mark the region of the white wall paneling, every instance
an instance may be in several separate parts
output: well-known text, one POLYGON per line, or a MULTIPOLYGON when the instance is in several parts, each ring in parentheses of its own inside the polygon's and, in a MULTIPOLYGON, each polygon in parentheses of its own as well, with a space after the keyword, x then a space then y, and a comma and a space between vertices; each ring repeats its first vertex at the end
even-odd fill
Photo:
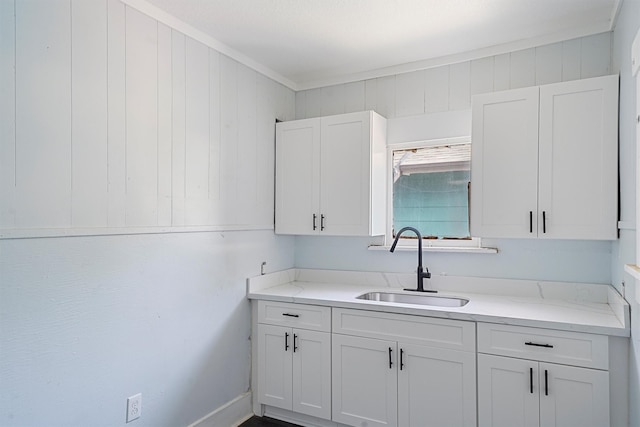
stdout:
MULTIPOLYGON (((2 136, 0 143, 0 237, 31 237, 43 235, 99 234, 207 229, 256 229, 273 227, 274 132, 276 118, 291 119, 295 116, 295 95, 291 90, 201 43, 116 0, 40 0, 32 2, 2 2, 0 9, 1 30, 2 136)), ((308 111, 322 111, 322 97, 319 89, 317 99, 308 95, 308 111)), ((336 91, 338 108, 345 109, 342 85, 336 91)))
POLYGON ((315 117, 334 112, 336 98, 346 105, 359 106, 361 110, 374 110, 389 119, 469 109, 471 96, 476 94, 605 75, 610 73, 610 56, 611 32, 517 51, 406 73, 393 75, 345 84, 296 92, 296 119, 315 117), (355 84, 364 84, 364 106, 362 100, 362 89, 352 89, 355 84), (325 95, 330 92, 331 98, 325 95))
POLYGON ((210 152, 210 91, 209 56, 208 47, 188 37, 185 41, 185 177, 184 181, 185 189, 185 225, 205 225, 211 222, 211 204, 209 200, 209 179, 211 159, 210 152))
POLYGON ((344 85, 345 95, 345 113, 356 112, 365 110, 365 83, 366 82, 362 81, 347 83, 344 85))
POLYGON ((126 203, 126 173, 125 169, 126 147, 125 88, 126 84, 125 67, 125 7, 119 0, 108 0, 107 5, 107 110, 107 184, 108 202, 107 227, 124 227, 126 223, 125 213, 126 203))
POLYGON ((394 118, 396 115, 396 76, 387 76, 376 79, 376 112, 377 112, 387 118, 394 118))
POLYGON ((511 53, 510 73, 510 89, 534 86, 535 85, 536 59, 536 50, 532 48, 511 53))
POLYGON ((345 99, 346 95, 344 85, 335 85, 321 88, 322 116, 341 114, 345 113, 345 99))
POLYGON ((449 66, 441 67, 425 70, 425 82, 424 86, 425 90, 425 113, 429 113, 440 112, 449 110, 449 66))
POLYGON ((157 225, 162 226, 170 226, 172 217, 171 195, 172 183, 172 60, 172 30, 165 25, 159 23, 157 28, 158 34, 158 121, 157 162, 158 172, 158 210, 157 225))
POLYGON ((210 48, 208 56, 209 60, 209 112, 210 116, 209 123, 210 151, 209 168, 209 192, 208 196, 213 208, 211 212, 213 222, 218 223, 222 215, 221 190, 222 183, 221 174, 221 165, 223 160, 221 156, 221 100, 220 60, 221 54, 210 48))
POLYGON ((307 92, 303 91, 299 91, 301 92, 296 92, 295 97, 295 116, 296 118, 301 117, 308 117, 306 111, 306 100, 307 92))
POLYGON ((493 92, 494 88, 494 57, 488 57, 472 61, 471 60, 470 87, 470 93, 472 96, 478 94, 493 92))
POLYGON ((236 187, 238 156, 239 152, 237 147, 238 141, 238 63, 225 56, 220 56, 220 69, 221 129, 220 172, 221 182, 220 202, 223 207, 219 221, 224 224, 232 223, 234 218, 231 207, 236 205, 238 196, 236 187))
POLYGON ((305 110, 308 117, 318 117, 322 115, 322 92, 319 88, 317 89, 312 89, 306 92, 306 103, 305 110))
POLYGON ((16 132, 15 159, 16 197, 15 206, 17 227, 68 227, 71 223, 71 159, 72 155, 71 128, 71 3, 67 0, 16 2, 15 56, 16 76, 16 132))
POLYGON ((454 64, 449 67, 449 110, 458 110, 470 108, 470 62, 462 62, 464 63, 454 64))
MULTIPOLYGON (((371 80, 365 80, 365 110, 377 110, 377 82, 376 78, 371 80)), ((298 118, 305 118, 303 117, 295 117, 298 118)))
POLYGON ((72 148, 71 156, 72 164, 71 178, 72 202, 71 223, 80 227, 94 227, 104 225, 107 221, 107 30, 107 5, 105 1, 73 1, 71 9, 71 31, 72 41, 71 76, 72 98, 71 102, 72 132, 71 138, 72 148))
POLYGON ((401 74, 396 77, 396 115, 400 117, 422 114, 424 113, 424 104, 425 82, 424 71, 417 71, 409 73, 401 74))
POLYGON ((611 37, 609 33, 605 36, 589 36, 581 39, 581 78, 587 78, 610 74, 611 66, 611 37))
POLYGON ((172 221, 174 225, 185 225, 185 176, 186 172, 185 151, 186 125, 186 112, 185 108, 186 96, 186 72, 185 68, 186 37, 182 34, 172 30, 172 91, 173 95, 172 126, 172 221))
POLYGON ((562 42, 544 46, 536 48, 535 52, 536 56, 536 67, 535 71, 536 75, 536 85, 542 85, 562 81, 562 42))
POLYGON ((252 224, 254 220, 257 197, 257 177, 256 172, 258 159, 256 154, 257 124, 256 108, 257 100, 257 75, 255 71, 244 65, 238 64, 238 129, 236 179, 237 184, 236 201, 236 207, 231 211, 235 213, 236 224, 252 224))
POLYGON ((126 224, 133 226, 157 225, 158 210, 158 47, 157 22, 134 9, 126 8, 126 169, 126 224))
POLYGON ((497 91, 508 90, 510 87, 510 54, 507 53, 494 56, 494 90, 497 91))
POLYGON ((257 73, 256 78, 256 136, 255 157, 256 195, 257 205, 255 211, 259 223, 266 225, 273 224, 274 218, 274 184, 268 180, 259 178, 274 174, 275 154, 275 130, 273 126, 277 115, 273 107, 277 102, 277 87, 272 81, 257 73))
POLYGON ((582 39, 575 39, 562 42, 562 80, 565 81, 579 79, 581 75, 582 39))
POLYGON ((14 2, 4 1, 0 3, 0 228, 9 228, 15 226, 15 176, 16 172, 15 167, 16 134, 15 123, 16 114, 15 91, 15 59, 16 54, 15 47, 15 11, 14 2))

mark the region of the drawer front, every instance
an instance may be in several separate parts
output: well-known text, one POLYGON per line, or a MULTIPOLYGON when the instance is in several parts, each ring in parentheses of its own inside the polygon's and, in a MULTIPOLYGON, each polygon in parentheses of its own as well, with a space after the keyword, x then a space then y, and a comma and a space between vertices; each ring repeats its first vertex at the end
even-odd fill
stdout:
POLYGON ((494 324, 478 323, 477 331, 478 335, 478 352, 513 357, 600 369, 608 369, 608 336, 583 333, 494 324))
POLYGON ((260 300, 258 303, 258 323, 287 326, 303 329, 330 332, 331 328, 331 308, 329 307, 290 303, 264 301, 260 300))
POLYGON ((398 314, 374 312, 363 310, 333 308, 333 333, 399 341, 427 346, 452 349, 471 352, 475 352, 475 323, 464 321, 398 314))

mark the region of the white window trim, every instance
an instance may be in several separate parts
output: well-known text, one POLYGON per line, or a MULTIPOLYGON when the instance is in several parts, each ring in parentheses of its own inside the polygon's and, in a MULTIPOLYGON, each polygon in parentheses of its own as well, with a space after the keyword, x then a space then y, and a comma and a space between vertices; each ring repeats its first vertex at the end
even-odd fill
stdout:
MULTIPOLYGON (((387 215, 386 230, 384 246, 372 246, 369 248, 373 250, 380 249, 388 249, 392 245, 394 238, 392 233, 393 225, 393 151, 397 150, 415 148, 422 148, 431 146, 467 143, 471 142, 470 136, 458 137, 389 144, 387 148, 387 215)), ((445 252, 497 253, 497 249, 493 248, 483 248, 480 237, 473 237, 470 239, 450 239, 446 240, 438 239, 423 239, 422 244, 423 250, 445 252)), ((418 246, 417 239, 400 239, 396 249, 408 249, 415 250, 418 246)))

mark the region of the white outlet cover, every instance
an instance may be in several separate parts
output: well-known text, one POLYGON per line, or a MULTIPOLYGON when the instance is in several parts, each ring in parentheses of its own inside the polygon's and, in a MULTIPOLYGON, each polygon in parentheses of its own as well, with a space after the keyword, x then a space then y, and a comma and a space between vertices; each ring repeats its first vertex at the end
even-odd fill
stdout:
POLYGON ((140 417, 141 413, 141 393, 139 393, 133 396, 132 396, 127 399, 127 413, 126 422, 128 423, 140 417))

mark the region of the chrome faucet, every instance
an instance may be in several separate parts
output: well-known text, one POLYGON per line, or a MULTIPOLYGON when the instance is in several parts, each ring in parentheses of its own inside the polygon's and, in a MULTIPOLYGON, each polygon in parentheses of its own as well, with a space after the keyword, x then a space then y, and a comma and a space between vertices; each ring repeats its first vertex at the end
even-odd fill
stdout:
POLYGON ((425 272, 422 265, 422 237, 420 233, 416 228, 410 227, 404 227, 397 233, 394 241, 390 249, 390 252, 394 252, 399 239, 402 233, 408 230, 413 231, 417 235, 418 239, 418 256, 417 279, 417 289, 403 289, 408 291, 427 292, 431 292, 436 293, 436 290, 424 290, 424 278, 430 279, 431 275, 427 268, 425 272))

